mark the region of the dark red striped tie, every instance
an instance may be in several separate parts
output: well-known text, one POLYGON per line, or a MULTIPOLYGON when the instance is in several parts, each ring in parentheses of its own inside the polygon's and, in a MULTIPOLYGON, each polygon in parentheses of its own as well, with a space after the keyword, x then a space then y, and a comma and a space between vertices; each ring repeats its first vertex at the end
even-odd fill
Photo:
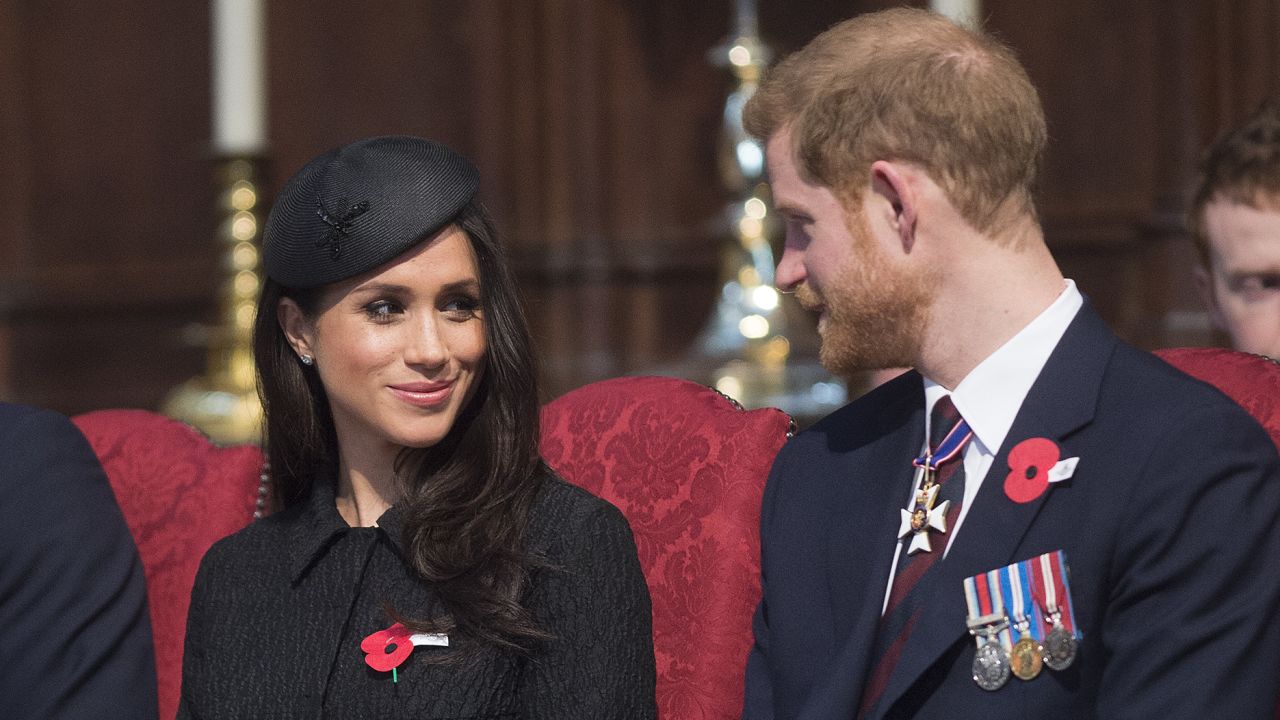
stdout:
MULTIPOLYGON (((931 539, 932 551, 907 554, 912 536, 910 532, 902 541, 894 578, 887 605, 878 625, 872 656, 871 671, 865 684, 858 717, 866 718, 881 698, 917 618, 929 588, 930 571, 942 557, 949 535, 935 534, 931 539)), ((948 533, 952 532, 962 506, 964 490, 963 448, 951 458, 937 468, 935 482, 940 487, 935 507, 948 499, 951 503, 945 516, 948 533)), ((930 420, 930 455, 934 453, 945 438, 962 419, 949 395, 938 399, 932 410, 930 420)))

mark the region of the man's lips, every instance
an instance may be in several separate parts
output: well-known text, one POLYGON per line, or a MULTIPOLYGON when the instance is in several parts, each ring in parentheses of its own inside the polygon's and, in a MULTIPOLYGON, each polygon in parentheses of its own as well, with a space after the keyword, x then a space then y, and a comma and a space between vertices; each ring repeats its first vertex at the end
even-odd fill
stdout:
POLYGON ((397 384, 388 386, 389 390, 401 400, 412 405, 423 407, 431 407, 441 405, 449 399, 454 386, 454 380, 440 382, 418 382, 397 384))

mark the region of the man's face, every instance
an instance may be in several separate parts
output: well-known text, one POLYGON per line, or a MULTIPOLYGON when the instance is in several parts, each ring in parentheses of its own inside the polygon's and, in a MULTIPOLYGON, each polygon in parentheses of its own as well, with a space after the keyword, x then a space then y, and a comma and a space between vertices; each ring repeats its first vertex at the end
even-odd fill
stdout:
POLYGON ((786 238, 776 277, 779 289, 793 290, 804 308, 819 315, 818 328, 821 339, 820 359, 829 372, 846 377, 859 371, 916 365, 933 293, 932 274, 910 272, 903 257, 892 252, 896 237, 877 243, 862 205, 847 209, 829 188, 807 182, 800 175, 792 155, 789 129, 784 128, 770 138, 765 148, 774 203, 785 222, 786 238))
POLYGON ((1230 335, 1233 346, 1239 350, 1280 358, 1280 209, 1258 209, 1222 198, 1211 201, 1205 208, 1203 227, 1209 244, 1211 268, 1198 272, 1197 278, 1211 310, 1215 323, 1230 335))

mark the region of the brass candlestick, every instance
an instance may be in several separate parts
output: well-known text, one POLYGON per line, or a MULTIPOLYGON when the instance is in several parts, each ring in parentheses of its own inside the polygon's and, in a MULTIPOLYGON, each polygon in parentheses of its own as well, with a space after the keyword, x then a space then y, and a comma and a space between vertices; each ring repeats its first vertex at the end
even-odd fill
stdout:
POLYGON ((772 54, 759 37, 755 0, 737 0, 733 34, 709 52, 710 62, 733 73, 734 86, 726 99, 721 130, 719 161, 722 182, 735 199, 727 205, 724 215, 730 241, 725 243, 721 260, 721 289, 713 315, 697 339, 693 352, 673 371, 707 382, 747 407, 779 406, 804 423, 826 414, 843 404, 847 396, 844 384, 824 371, 814 357, 801 357, 788 335, 785 303, 794 302, 781 297, 774 286, 774 259, 770 238, 777 235, 777 223, 769 209, 770 192, 764 177, 764 153, 760 143, 746 134, 742 126, 742 109, 755 91, 772 54))
POLYGON ((261 438, 262 409, 257 395, 252 350, 252 331, 262 280, 259 244, 263 207, 259 176, 260 161, 250 157, 231 157, 218 161, 216 172, 219 187, 217 239, 223 250, 221 263, 224 279, 221 286, 218 324, 207 331, 208 359, 206 374, 191 379, 173 390, 164 403, 164 413, 194 426, 220 444, 259 443, 261 438))

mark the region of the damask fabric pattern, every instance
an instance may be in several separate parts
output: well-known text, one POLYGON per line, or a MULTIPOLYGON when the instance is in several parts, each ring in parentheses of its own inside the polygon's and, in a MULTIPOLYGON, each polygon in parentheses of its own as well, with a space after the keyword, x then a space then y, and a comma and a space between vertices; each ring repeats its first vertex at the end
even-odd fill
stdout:
POLYGON ((72 419, 89 441, 104 468, 143 561, 155 649, 160 718, 173 718, 177 709, 180 686, 183 646, 190 593, 201 557, 215 541, 247 525, 254 511, 262 454, 254 447, 218 448, 191 426, 142 410, 102 410, 78 416, 72 419))
POLYGON ((1218 348, 1174 348, 1157 350, 1155 354, 1178 369, 1217 388, 1241 406, 1263 426, 1280 449, 1280 362, 1263 356, 1218 348))
POLYGON ((666 720, 715 720, 739 717, 742 710, 744 662, 751 643, 751 616, 759 600, 759 511, 764 482, 774 457, 787 438, 791 418, 777 409, 743 411, 714 391, 691 382, 663 377, 630 377, 596 382, 565 395, 544 407, 542 419, 542 452, 548 463, 565 478, 616 505, 630 521, 652 599, 659 716, 666 720))

